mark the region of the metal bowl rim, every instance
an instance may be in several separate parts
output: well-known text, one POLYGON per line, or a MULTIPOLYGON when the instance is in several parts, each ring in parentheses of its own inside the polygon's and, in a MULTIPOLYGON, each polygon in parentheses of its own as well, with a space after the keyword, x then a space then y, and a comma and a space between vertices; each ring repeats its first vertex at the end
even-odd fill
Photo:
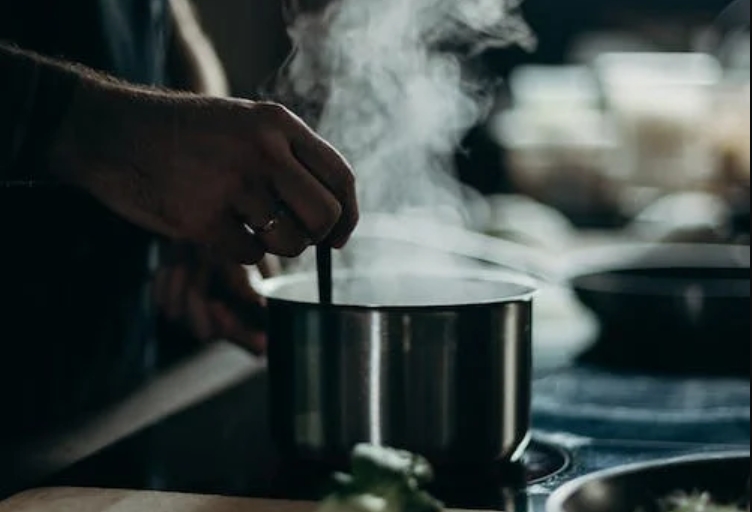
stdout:
MULTIPOLYGON (((749 247, 725 244, 630 243, 623 243, 576 251, 571 255, 572 263, 566 272, 567 280, 575 292, 590 292, 620 296, 677 297, 693 286, 690 279, 613 275, 620 272, 666 268, 694 268, 743 271, 751 269, 749 247), (614 285, 602 281, 610 276, 619 283, 614 285)), ((750 295, 748 283, 750 278, 704 278, 699 280, 705 296, 711 298, 748 299, 750 295), (735 283, 731 290, 722 285, 729 282, 735 283)))
POLYGON ((594 482, 607 480, 617 477, 636 474, 651 470, 676 466, 682 466, 697 463, 723 461, 736 461, 749 460, 751 456, 750 451, 737 450, 735 451, 726 451, 700 455, 690 455, 631 464, 612 469, 597 472, 581 477, 566 484, 555 491, 546 503, 546 512, 565 512, 564 504, 585 486, 594 482))
MULTIPOLYGON (((617 276, 618 272, 641 269, 638 267, 624 267, 600 272, 580 275, 572 280, 572 286, 575 292, 596 293, 605 295, 624 296, 657 297, 680 297, 685 296, 686 292, 695 288, 699 289, 704 297, 715 299, 750 299, 750 279, 724 278, 698 279, 698 285, 688 279, 676 278, 617 276), (607 282, 613 277, 612 283, 607 282), (724 286, 730 283, 734 285, 724 286)), ((645 266, 646 271, 652 267, 645 266)), ((742 266, 738 270, 746 270, 742 266)))
POLYGON ((750 267, 750 246, 726 244, 657 243, 644 243, 624 242, 577 249, 569 253, 565 271, 566 278, 571 280, 584 275, 596 274, 611 270, 627 270, 641 268, 656 268, 670 266, 681 268, 696 266, 707 268, 727 268, 742 269, 750 267))

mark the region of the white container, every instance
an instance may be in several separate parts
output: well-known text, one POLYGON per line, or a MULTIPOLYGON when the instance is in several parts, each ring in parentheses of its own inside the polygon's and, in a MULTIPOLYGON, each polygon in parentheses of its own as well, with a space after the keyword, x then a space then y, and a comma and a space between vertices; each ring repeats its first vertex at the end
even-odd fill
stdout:
POLYGON ((514 105, 518 108, 529 108, 559 111, 568 109, 597 108, 600 101, 600 94, 596 78, 591 69, 585 66, 561 66, 527 65, 520 67, 513 72, 509 81, 514 105))
POLYGON ((640 53, 636 54, 610 54, 600 57, 595 65, 602 84, 607 103, 613 115, 622 141, 621 156, 617 161, 617 171, 621 178, 635 187, 652 187, 667 190, 681 190, 697 186, 711 179, 717 164, 705 127, 712 122, 714 90, 722 77, 720 62, 708 55, 695 53, 678 54, 640 53))
POLYGON ((618 142, 610 119, 607 114, 595 109, 581 108, 571 108, 563 110, 528 108, 508 109, 493 120, 491 131, 497 140, 506 150, 511 178, 519 191, 568 214, 579 216, 606 215, 619 209, 619 185, 613 177, 611 169, 618 154, 618 142))

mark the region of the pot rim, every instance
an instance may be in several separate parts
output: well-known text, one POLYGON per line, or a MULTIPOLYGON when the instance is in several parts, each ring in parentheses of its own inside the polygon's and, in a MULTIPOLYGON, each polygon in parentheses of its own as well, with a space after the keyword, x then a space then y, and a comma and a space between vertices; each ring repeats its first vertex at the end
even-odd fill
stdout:
POLYGON ((401 270, 396 272, 383 270, 375 271, 365 271, 339 270, 336 278, 371 277, 381 276, 393 278, 402 275, 414 277, 416 276, 487 281, 495 282, 516 287, 518 291, 503 297, 484 301, 418 305, 340 304, 336 303, 329 305, 311 301, 286 299, 275 297, 275 291, 290 284, 315 281, 317 276, 315 272, 303 272, 264 279, 257 273, 252 274, 251 278, 256 291, 264 297, 269 304, 283 304, 315 309, 323 311, 418 312, 454 311, 532 302, 539 291, 533 280, 525 276, 505 271, 472 269, 474 270, 410 271, 401 270))
POLYGON ((566 512, 565 505, 572 497, 586 485, 623 476, 633 475, 657 469, 679 467, 692 464, 731 461, 741 461, 750 459, 750 451, 735 450, 710 453, 699 455, 689 455, 632 464, 608 470, 593 473, 572 481, 556 490, 546 503, 546 512, 566 512))

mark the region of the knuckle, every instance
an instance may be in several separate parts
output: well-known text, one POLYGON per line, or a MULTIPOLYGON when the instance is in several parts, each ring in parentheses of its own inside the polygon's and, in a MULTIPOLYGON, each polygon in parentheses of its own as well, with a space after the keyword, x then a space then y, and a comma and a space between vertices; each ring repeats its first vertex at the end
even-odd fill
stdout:
POLYGON ((259 102, 258 107, 262 113, 270 119, 276 121, 286 121, 290 119, 290 112, 287 108, 282 105, 278 103, 268 102, 260 103, 259 102))
POLYGON ((352 171, 348 170, 347 172, 343 173, 342 182, 342 187, 346 190, 351 191, 355 191, 356 187, 356 179, 355 175, 352 171))
POLYGON ((354 173, 348 170, 339 173, 334 179, 334 188, 338 194, 348 197, 354 194, 356 187, 356 179, 354 173))
POLYGON ((340 175, 335 183, 334 190, 340 200, 345 201, 350 203, 354 201, 357 193, 356 188, 356 178, 352 172, 345 172, 340 175))

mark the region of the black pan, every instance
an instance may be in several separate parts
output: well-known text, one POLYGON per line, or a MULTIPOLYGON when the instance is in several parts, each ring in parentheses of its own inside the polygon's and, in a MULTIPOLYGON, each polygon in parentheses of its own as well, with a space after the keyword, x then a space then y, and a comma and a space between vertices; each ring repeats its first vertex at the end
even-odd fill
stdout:
POLYGON ((746 508, 748 501, 750 466, 750 453, 726 453, 722 454, 690 457, 631 466, 588 476, 563 487, 552 496, 547 506, 547 512, 660 512, 662 501, 678 492, 692 493, 697 491, 708 492, 721 504, 738 504, 746 508))
POLYGON ((584 361, 631 370, 642 370, 655 372, 748 375, 750 370, 750 254, 748 246, 724 246, 666 244, 649 246, 625 246, 602 249, 593 254, 593 263, 581 265, 571 280, 572 286, 581 302, 595 313, 601 325, 601 336, 594 349, 584 356, 584 361))

